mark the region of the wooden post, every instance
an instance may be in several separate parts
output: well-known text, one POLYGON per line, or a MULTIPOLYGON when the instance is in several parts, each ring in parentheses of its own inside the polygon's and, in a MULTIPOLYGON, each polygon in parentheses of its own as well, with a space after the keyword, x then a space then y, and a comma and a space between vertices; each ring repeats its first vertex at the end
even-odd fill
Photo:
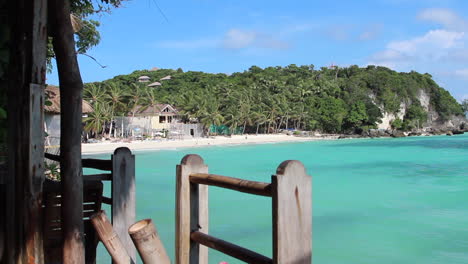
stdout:
POLYGON ((176 172, 176 239, 175 243, 176 253, 176 264, 208 264, 208 248, 190 240, 191 232, 200 230, 208 235, 208 186, 195 184, 190 184, 190 174, 197 173, 208 173, 208 168, 201 157, 197 155, 192 154, 185 156, 182 160, 180 165, 177 165, 176 172))
POLYGON ((5 180, 4 196, 5 208, 0 213, 5 220, 5 249, 2 263, 43 263, 42 230, 40 223, 42 202, 42 184, 44 179, 43 168, 43 124, 42 115, 43 105, 42 96, 45 80, 46 67, 47 21, 47 1, 43 0, 31 1, 18 0, 6 2, 2 1, 0 5, 2 9, 0 14, 4 37, 9 38, 10 52, 1 57, 10 60, 5 72, 7 76, 1 76, 2 85, 8 82, 7 96, 8 128, 8 174, 5 180), (7 4, 9 10, 5 10, 7 4))
POLYGON ((106 216, 105 211, 101 210, 101 211, 95 214, 90 217, 92 223, 100 239, 104 245, 111 256, 113 261, 117 264, 122 264, 135 263, 129 256, 126 249, 119 238, 118 234, 114 230, 111 224, 106 216))
POLYGON ((273 205, 273 263, 278 264, 286 263, 303 264, 310 264, 312 260, 312 178, 308 176, 302 163, 298 161, 290 160, 280 164, 275 175, 272 176, 272 185, 273 195, 272 199, 273 205))
POLYGON ((128 231, 137 249, 144 264, 169 264, 171 263, 164 246, 160 239, 156 229, 151 219, 145 219, 136 223, 130 227, 128 231))
POLYGON ((83 186, 81 156, 82 110, 82 94, 83 84, 79 70, 75 47, 74 34, 70 18, 70 0, 49 0, 49 13, 51 17, 50 22, 53 40, 53 47, 56 57, 59 78, 60 94, 61 131, 60 142, 62 198, 62 214, 64 243, 63 250, 63 260, 65 264, 80 264, 85 262, 84 232, 83 215, 83 186))
POLYGON ((135 189, 135 157, 127 147, 120 147, 115 150, 112 156, 112 224, 116 233, 119 236, 131 259, 136 259, 136 250, 128 233, 128 229, 135 221, 136 204, 135 189))

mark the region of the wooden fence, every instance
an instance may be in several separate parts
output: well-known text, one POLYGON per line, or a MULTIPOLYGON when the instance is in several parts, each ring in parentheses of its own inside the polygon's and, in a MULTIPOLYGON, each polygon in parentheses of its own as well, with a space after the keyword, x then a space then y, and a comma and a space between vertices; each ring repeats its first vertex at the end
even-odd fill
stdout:
MULTIPOLYGON (((111 205, 112 214, 111 217, 113 227, 123 244, 132 260, 136 259, 136 250, 132 241, 128 233, 128 228, 135 223, 135 210, 136 206, 135 189, 135 157, 127 147, 116 148, 113 154, 111 160, 89 159, 82 159, 82 167, 106 171, 105 173, 89 175, 83 175, 84 183, 107 181, 111 181, 111 197, 102 197, 102 203, 111 205)), ((44 157, 56 161, 60 161, 60 156, 46 153, 44 157)), ((87 212, 87 208, 85 205, 83 217, 89 217, 93 212, 87 212)))
POLYGON ((176 199, 176 264, 208 264, 208 247, 219 251, 245 262, 260 264, 264 263, 285 264, 311 264, 312 255, 312 181, 301 162, 291 160, 282 162, 277 169, 276 174, 271 177, 271 183, 257 182, 218 175, 208 174, 208 167, 199 155, 187 155, 182 159, 181 164, 177 166, 176 199), (272 259, 247 249, 212 236, 208 235, 208 185, 219 187, 256 195, 272 197, 273 255, 272 259))

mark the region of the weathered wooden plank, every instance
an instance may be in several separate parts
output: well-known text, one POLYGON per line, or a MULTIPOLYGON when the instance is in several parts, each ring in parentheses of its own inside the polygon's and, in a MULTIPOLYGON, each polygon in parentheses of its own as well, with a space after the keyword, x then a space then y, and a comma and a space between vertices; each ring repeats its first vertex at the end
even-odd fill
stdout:
POLYGON ((182 160, 180 165, 177 165, 176 172, 176 239, 175 243, 176 253, 176 264, 208 264, 208 250, 205 246, 201 246, 190 239, 190 232, 201 230, 208 234, 208 185, 190 184, 190 174, 199 173, 208 173, 208 168, 200 156, 192 154, 193 155, 186 155, 182 160))
POLYGON ((275 264, 289 263, 300 264, 310 264, 312 260, 312 178, 308 175, 302 163, 298 161, 293 161, 289 160, 280 164, 275 175, 272 176, 273 204, 273 260, 275 264))
POLYGON ((113 176, 112 183, 112 224, 116 233, 117 233, 121 240, 124 247, 126 248, 131 259, 136 259, 136 250, 128 233, 128 228, 135 223, 136 200, 135 193, 135 157, 128 148, 124 147, 117 148, 112 156, 112 172, 113 176))
POLYGON ((128 231, 137 249, 144 264, 169 264, 171 263, 164 246, 151 219, 146 219, 139 221, 130 227, 128 231))
POLYGON ((235 258, 247 263, 256 264, 271 264, 273 263, 272 259, 250 250, 231 243, 208 235, 198 231, 194 231, 190 236, 192 240, 198 243, 221 252, 235 258))
POLYGON ((112 180, 112 174, 107 174, 108 173, 104 174, 99 174, 87 175, 83 175, 83 180, 86 181, 108 181, 112 180))
POLYGON ((102 199, 102 203, 103 203, 107 204, 112 205, 112 198, 107 197, 103 196, 102 199))
MULTIPOLYGON (((91 159, 82 159, 82 167, 87 168, 91 168, 101 170, 106 170, 111 171, 112 169, 112 162, 111 160, 91 159)), ((60 157, 61 156, 48 153, 45 153, 45 158, 56 161, 60 161, 60 157)))
POLYGON ((134 261, 129 255, 126 248, 113 228, 113 227, 107 218, 104 211, 100 211, 91 217, 91 221, 100 239, 104 245, 111 256, 114 263, 119 264, 123 264, 134 263, 134 261))
POLYGON ((210 185, 224 188, 234 190, 241 192, 264 196, 268 196, 271 197, 271 184, 268 183, 252 181, 236 178, 219 175, 202 173, 195 173, 190 175, 190 182, 200 184, 210 185))

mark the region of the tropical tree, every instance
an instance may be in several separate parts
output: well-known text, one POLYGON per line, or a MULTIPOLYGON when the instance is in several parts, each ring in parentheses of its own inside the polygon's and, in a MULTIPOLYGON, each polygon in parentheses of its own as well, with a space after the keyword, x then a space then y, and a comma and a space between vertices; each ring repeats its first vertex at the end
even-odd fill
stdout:
POLYGON ((464 99, 461 104, 463 111, 465 114, 468 114, 468 99, 464 99))
POLYGON ((88 115, 84 120, 86 125, 84 126, 85 131, 90 132, 97 136, 101 132, 102 132, 101 136, 104 136, 106 125, 106 123, 110 121, 111 119, 111 113, 112 111, 110 107, 107 103, 99 102, 95 102, 93 106, 93 111, 90 113, 88 115))
POLYGON ((110 83, 109 82, 106 96, 107 102, 109 102, 111 108, 110 132, 109 130, 110 135, 112 135, 113 125, 113 121, 114 123, 116 113, 121 113, 125 111, 126 104, 124 103, 126 94, 124 90, 116 83, 110 83))
POLYGON ((99 85, 93 84, 89 84, 84 87, 83 96, 83 98, 89 102, 93 105, 98 102, 103 102, 106 96, 106 91, 99 85))
POLYGON ((207 134, 209 134, 210 126, 217 126, 221 125, 224 120, 224 116, 221 114, 220 110, 220 106, 218 101, 208 99, 204 101, 204 104, 199 117, 200 122, 204 125, 207 134))

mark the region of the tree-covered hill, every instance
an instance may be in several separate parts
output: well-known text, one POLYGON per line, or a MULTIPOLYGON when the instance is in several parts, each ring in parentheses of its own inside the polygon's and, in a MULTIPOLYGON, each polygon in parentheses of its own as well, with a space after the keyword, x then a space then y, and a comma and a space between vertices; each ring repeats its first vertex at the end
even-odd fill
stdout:
POLYGON ((185 116, 187 120, 195 117, 207 126, 224 124, 234 128, 241 128, 249 132, 269 132, 279 129, 290 129, 315 130, 334 133, 351 133, 378 127, 385 119, 393 128, 408 130, 433 124, 446 122, 454 117, 463 115, 462 106, 445 90, 436 84, 430 74, 421 74, 416 72, 400 73, 384 67, 369 66, 363 69, 357 66, 314 69, 313 65, 302 66, 290 65, 286 67, 269 67, 264 69, 254 66, 243 72, 230 75, 166 69, 136 71, 127 75, 120 75, 106 81, 86 84, 85 98, 97 100, 96 94, 115 93, 120 89, 119 103, 120 107, 113 109, 113 113, 130 114, 134 104, 147 105, 158 103, 167 103, 175 105, 185 116), (136 80, 141 76, 150 76, 150 83, 140 83, 136 80), (157 81, 162 84, 150 87, 146 85, 157 81))

